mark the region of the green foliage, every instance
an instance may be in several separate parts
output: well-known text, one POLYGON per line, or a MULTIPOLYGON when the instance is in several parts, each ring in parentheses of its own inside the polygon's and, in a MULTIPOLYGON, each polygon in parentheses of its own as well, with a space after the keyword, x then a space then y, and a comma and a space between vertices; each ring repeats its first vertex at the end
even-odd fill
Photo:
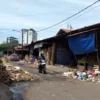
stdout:
POLYGON ((8 51, 13 49, 15 49, 13 48, 17 46, 21 44, 11 44, 7 43, 3 43, 1 44, 0 45, 0 51, 8 51))

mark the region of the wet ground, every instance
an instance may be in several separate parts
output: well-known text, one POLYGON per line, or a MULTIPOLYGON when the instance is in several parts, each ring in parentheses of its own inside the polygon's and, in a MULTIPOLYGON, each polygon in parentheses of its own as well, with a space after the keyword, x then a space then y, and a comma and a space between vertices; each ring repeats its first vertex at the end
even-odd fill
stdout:
POLYGON ((24 89, 29 87, 30 84, 31 86, 31 82, 15 82, 17 83, 13 83, 10 88, 11 92, 12 90, 13 96, 13 100, 23 100, 22 94, 23 94, 24 89))

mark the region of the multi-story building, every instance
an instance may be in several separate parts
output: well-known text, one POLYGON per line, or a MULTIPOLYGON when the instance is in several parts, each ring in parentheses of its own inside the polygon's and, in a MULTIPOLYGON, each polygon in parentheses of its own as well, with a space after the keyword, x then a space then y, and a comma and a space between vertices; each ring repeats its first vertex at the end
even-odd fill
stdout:
POLYGON ((18 42, 17 38, 13 37, 8 37, 7 39, 7 43, 13 44, 18 43, 18 42))
POLYGON ((33 41, 37 41, 37 34, 35 30, 31 29, 27 30, 29 29, 23 29, 23 45, 28 44, 29 44, 33 41))

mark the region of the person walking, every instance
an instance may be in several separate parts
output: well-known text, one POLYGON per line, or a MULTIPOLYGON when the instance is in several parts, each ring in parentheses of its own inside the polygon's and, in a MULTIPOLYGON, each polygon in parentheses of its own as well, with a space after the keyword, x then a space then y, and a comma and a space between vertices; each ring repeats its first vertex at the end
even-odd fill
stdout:
POLYGON ((47 73, 46 70, 46 60, 44 54, 41 54, 38 60, 39 68, 39 73, 47 74, 45 73, 47 73))

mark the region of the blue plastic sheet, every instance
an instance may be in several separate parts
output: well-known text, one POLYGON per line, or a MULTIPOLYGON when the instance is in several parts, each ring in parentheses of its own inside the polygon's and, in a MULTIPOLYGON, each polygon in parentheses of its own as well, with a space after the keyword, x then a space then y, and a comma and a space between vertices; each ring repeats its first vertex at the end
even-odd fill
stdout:
POLYGON ((68 42, 70 49, 74 54, 79 55, 84 54, 91 53, 96 51, 95 44, 95 32, 90 32, 82 34, 76 36, 70 37, 68 38, 68 42))

